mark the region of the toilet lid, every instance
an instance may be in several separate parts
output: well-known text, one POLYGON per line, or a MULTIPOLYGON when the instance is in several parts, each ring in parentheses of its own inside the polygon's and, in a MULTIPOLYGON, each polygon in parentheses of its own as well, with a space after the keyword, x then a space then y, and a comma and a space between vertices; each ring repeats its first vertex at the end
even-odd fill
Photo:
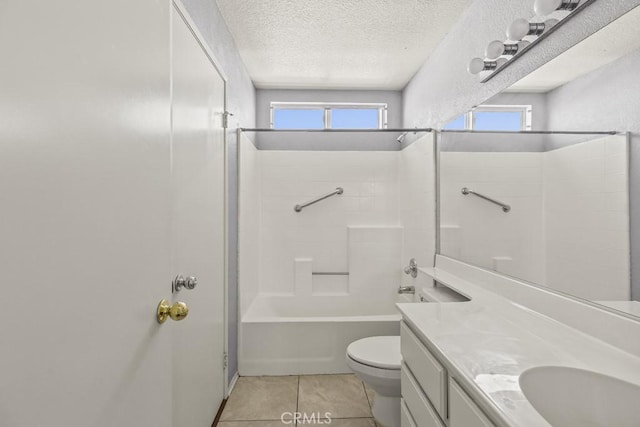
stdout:
POLYGON ((376 337, 370 337, 358 340, 350 344, 347 349, 347 355, 352 359, 360 363, 374 367, 385 369, 390 369, 399 370, 401 362, 400 341, 400 336, 378 336, 376 337))

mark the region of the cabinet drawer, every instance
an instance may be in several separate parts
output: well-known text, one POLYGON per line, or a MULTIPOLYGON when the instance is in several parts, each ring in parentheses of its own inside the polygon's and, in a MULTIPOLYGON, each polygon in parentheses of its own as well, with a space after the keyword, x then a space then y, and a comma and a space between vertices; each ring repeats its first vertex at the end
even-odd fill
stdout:
MULTIPOLYGON (((412 421, 416 425, 422 427, 445 427, 438 416, 436 411, 422 391, 415 378, 404 363, 401 372, 401 387, 403 406, 407 407, 409 414, 408 420, 412 421)), ((405 427, 404 420, 402 426, 405 427)))
POLYGON ((411 414, 404 401, 405 400, 401 400, 401 427, 417 427, 416 423, 415 423, 411 414))
POLYGON ((447 419, 447 375, 445 369, 420 341, 418 337, 414 334, 403 321, 401 324, 401 350, 403 361, 408 367, 422 389, 439 414, 442 419, 447 419))
POLYGON ((493 427, 494 425, 484 414, 476 404, 471 399, 463 389, 451 378, 449 382, 449 427, 493 427))

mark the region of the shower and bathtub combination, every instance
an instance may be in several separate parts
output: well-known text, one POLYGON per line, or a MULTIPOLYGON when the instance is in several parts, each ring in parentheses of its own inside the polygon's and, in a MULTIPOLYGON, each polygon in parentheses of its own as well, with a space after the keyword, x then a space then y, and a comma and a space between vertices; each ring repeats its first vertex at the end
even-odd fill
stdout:
MULTIPOLYGON (((353 151, 281 150, 265 149, 259 133, 239 132, 239 302, 240 315, 239 338, 239 375, 280 375, 350 373, 345 357, 347 345, 368 336, 398 336, 400 316, 394 304, 408 297, 398 294, 399 285, 411 283, 412 278, 401 271, 411 256, 426 264, 432 261, 434 248, 424 242, 434 242, 435 184, 433 162, 434 138, 431 132, 419 133, 415 142, 402 151, 353 151)), ((277 138, 302 141, 306 133, 281 133, 277 138)), ((313 136, 327 139, 339 136, 332 132, 313 136)), ((395 143, 396 134, 387 133, 386 137, 395 143)), ((366 138, 368 133, 361 133, 358 138, 366 138)), ((273 140, 275 132, 268 135, 273 140)))
MULTIPOLYGON (((392 427, 399 426, 401 385, 400 317, 395 302, 422 301, 422 296, 432 297, 438 288, 428 274, 418 274, 418 266, 431 267, 435 253, 469 261, 474 265, 509 276, 516 276, 564 291, 569 285, 573 294, 605 300, 623 300, 628 287, 628 222, 621 221, 627 210, 627 135, 607 133, 493 132, 419 132, 405 148, 386 151, 321 151, 313 148, 329 146, 298 131, 264 138, 257 132, 239 132, 239 373, 244 376, 354 373, 377 392, 371 410, 377 421, 392 427), (606 278, 612 285, 602 290, 603 277, 581 278, 580 271, 589 271, 588 260, 597 258, 621 274, 606 278), (555 256, 582 229, 589 228, 594 236, 583 236, 574 251, 582 262, 555 256), (607 247, 608 254, 601 254, 602 236, 615 232, 621 237, 607 247), (581 280, 572 282, 559 274, 564 271, 581 280), (398 292, 416 290, 414 299, 398 292), (579 206, 582 217, 577 218, 574 205, 579 206)), ((439 301, 469 301, 464 295, 454 293, 439 301)), ((321 135, 326 139, 338 137, 333 131, 321 135)), ((393 143, 407 136, 389 135, 393 143)))

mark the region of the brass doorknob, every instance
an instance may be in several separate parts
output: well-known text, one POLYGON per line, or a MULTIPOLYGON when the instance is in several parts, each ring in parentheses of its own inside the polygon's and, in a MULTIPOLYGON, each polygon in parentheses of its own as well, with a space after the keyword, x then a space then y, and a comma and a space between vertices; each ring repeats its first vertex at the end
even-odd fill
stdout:
POLYGON ((188 306, 183 302, 178 301, 171 305, 169 303, 166 299, 162 299, 158 305, 156 315, 158 323, 162 324, 166 321, 168 317, 175 321, 180 321, 187 317, 189 310, 188 306))

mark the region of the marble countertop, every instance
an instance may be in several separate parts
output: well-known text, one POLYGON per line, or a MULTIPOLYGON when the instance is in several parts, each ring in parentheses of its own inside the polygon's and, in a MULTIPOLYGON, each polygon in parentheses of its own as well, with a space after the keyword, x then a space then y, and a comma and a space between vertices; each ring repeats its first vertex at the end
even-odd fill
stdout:
POLYGON ((585 369, 622 379, 640 385, 640 358, 610 345, 557 321, 533 311, 440 269, 419 269, 423 272, 471 299, 467 302, 443 303, 401 303, 397 305, 404 318, 430 349, 446 366, 449 372, 472 396, 478 405, 499 425, 512 426, 549 426, 545 419, 533 408, 520 389, 518 381, 520 375, 527 369, 538 366, 566 366, 585 369))

